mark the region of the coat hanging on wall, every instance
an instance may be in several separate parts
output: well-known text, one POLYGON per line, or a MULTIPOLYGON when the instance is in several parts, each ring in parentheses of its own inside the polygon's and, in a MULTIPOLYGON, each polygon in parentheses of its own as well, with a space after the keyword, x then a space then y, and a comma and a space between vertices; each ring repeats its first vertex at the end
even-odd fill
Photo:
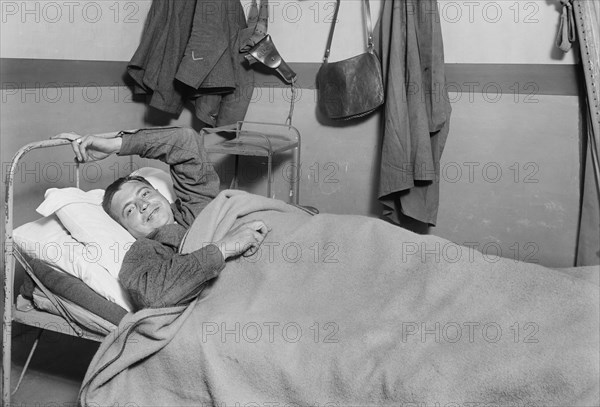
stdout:
POLYGON ((399 224, 403 215, 431 225, 435 225, 439 199, 439 162, 448 133, 451 108, 445 86, 444 56, 441 29, 436 0, 421 0, 417 2, 408 0, 389 0, 382 3, 381 16, 375 30, 376 49, 381 59, 386 97, 384 111, 384 130, 382 148, 379 191, 378 197, 384 206, 384 217, 399 224))
POLYGON ((140 45, 128 65, 128 73, 135 81, 134 93, 149 95, 149 105, 164 112, 179 115, 187 101, 192 101, 197 118, 210 126, 219 126, 233 123, 244 118, 251 98, 254 85, 254 74, 239 51, 241 44, 245 44, 255 29, 248 29, 243 9, 240 0, 154 0, 148 14, 140 45))

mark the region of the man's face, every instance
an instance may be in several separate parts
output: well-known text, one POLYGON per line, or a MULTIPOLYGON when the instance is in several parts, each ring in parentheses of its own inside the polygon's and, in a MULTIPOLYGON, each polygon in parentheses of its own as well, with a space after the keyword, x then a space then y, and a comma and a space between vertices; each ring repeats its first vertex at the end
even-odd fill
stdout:
POLYGON ((146 236, 158 228, 167 224, 174 223, 174 217, 169 203, 165 197, 155 189, 139 181, 129 181, 122 185, 120 189, 114 194, 111 205, 111 210, 121 225, 125 227, 136 239, 146 236))

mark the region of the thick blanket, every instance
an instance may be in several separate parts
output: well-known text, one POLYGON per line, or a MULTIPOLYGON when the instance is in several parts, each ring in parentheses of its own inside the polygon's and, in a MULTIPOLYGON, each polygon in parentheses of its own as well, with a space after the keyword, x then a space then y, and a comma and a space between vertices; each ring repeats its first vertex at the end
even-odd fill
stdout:
POLYGON ((188 252, 216 238, 238 223, 260 218, 272 229, 255 255, 232 260, 199 299, 187 307, 148 309, 126 316, 116 332, 103 342, 87 373, 80 395, 81 404, 98 406, 131 403, 136 406, 368 406, 445 407, 537 406, 599 406, 599 303, 598 286, 558 271, 473 250, 434 236, 421 236, 373 218, 324 214, 311 216, 278 201, 229 191, 218 197, 196 220, 181 249, 188 252))

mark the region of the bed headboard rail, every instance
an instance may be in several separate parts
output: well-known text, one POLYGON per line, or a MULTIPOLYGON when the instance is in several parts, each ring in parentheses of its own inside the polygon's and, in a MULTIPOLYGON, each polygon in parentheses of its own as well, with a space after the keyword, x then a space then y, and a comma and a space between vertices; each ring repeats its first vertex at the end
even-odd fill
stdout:
MULTIPOLYGON (((7 256, 6 249, 12 248, 13 214, 14 198, 14 178, 16 170, 20 160, 29 152, 36 149, 70 145, 70 141, 62 139, 52 139, 48 140, 44 140, 27 144, 18 150, 13 157, 12 161, 6 176, 5 213, 5 261, 7 256)), ((80 172, 80 166, 78 162, 76 165, 76 187, 79 188, 80 172)))

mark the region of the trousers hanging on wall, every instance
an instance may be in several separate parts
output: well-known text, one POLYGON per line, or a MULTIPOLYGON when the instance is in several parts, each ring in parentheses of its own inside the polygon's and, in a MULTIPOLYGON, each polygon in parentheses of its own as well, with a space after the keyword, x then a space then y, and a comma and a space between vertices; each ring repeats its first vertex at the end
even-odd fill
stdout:
POLYGON ((402 215, 435 226, 439 200, 439 162, 449 130, 450 106, 445 85, 443 43, 436 0, 411 1, 407 0, 390 0, 383 2, 381 16, 375 30, 376 48, 381 59, 386 92, 379 190, 378 198, 384 206, 384 216, 398 224, 402 215))

